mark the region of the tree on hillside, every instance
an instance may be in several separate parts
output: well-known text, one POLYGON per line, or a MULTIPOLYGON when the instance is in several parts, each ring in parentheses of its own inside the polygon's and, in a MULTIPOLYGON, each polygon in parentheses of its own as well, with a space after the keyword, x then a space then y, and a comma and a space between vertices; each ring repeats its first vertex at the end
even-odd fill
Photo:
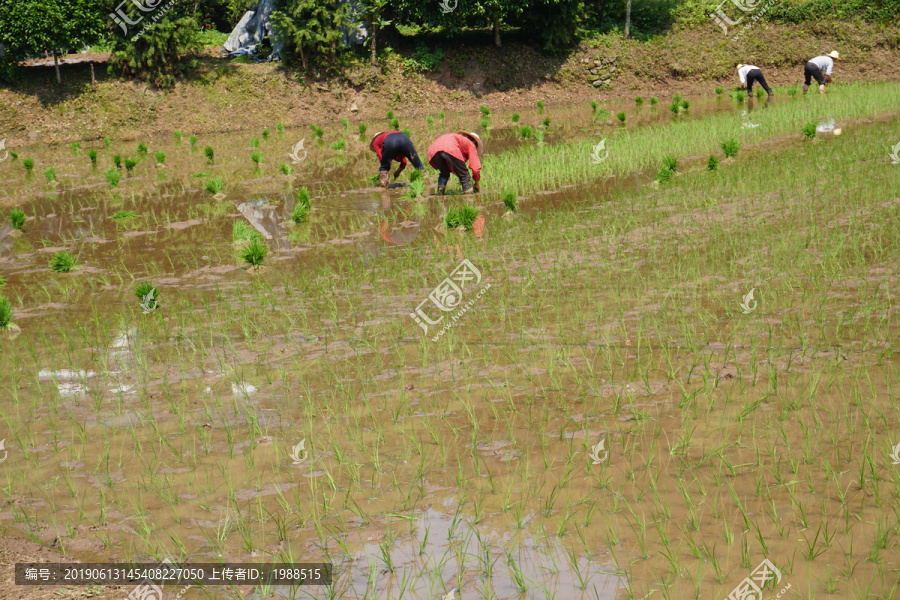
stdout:
POLYGON ((0 0, 0 42, 5 46, 5 54, 0 59, 8 68, 28 58, 46 53, 53 53, 57 84, 61 83, 58 58, 63 51, 76 51, 99 40, 104 30, 108 27, 103 10, 97 0, 0 0))
POLYGON ((115 31, 113 48, 109 62, 109 73, 121 76, 130 76, 145 80, 160 88, 170 87, 174 85, 176 76, 183 73, 187 65, 183 61, 183 56, 200 49, 198 38, 199 27, 195 17, 176 14, 166 14, 142 33, 143 27, 135 31, 128 31, 128 35, 122 36, 120 31, 115 31))
POLYGON ((307 70, 310 60, 323 60, 328 62, 334 59, 340 49, 343 31, 353 26, 348 13, 347 5, 339 0, 284 0, 279 9, 272 12, 271 20, 278 36, 284 43, 284 55, 289 59, 298 55, 303 68, 307 70))

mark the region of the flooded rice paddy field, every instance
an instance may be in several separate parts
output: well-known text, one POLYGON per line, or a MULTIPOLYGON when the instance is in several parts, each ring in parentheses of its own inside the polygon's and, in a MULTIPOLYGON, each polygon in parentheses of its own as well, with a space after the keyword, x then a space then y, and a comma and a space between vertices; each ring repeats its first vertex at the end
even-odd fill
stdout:
MULTIPOLYGON (((0 335, 0 401, 7 458, 3 463, 3 535, 30 538, 82 560, 333 562, 333 587, 190 589, 183 598, 440 598, 455 588, 463 598, 726 598, 766 559, 780 571, 763 593, 784 598, 895 598, 900 590, 900 430, 898 423, 898 242, 900 238, 900 165, 891 164, 890 150, 900 139, 900 119, 888 112, 850 120, 823 109, 822 129, 814 139, 766 135, 762 118, 759 143, 706 171, 707 156, 681 156, 671 180, 653 183, 657 169, 615 173, 598 163, 598 175, 585 182, 521 194, 516 214, 506 214, 490 162, 532 146, 506 115, 491 115, 482 194, 471 199, 482 211, 474 232, 441 228, 446 208, 466 203, 457 185, 446 198, 404 199, 405 184, 383 192, 366 180, 378 169, 366 146, 378 123, 361 138, 353 125, 332 124, 319 144, 311 131, 272 131, 188 139, 83 142, 80 148, 27 148, 0 164, 3 204, 21 206, 27 217, 20 231, 0 224, 0 293, 12 300, 14 328, 0 335), (250 225, 270 250, 259 270, 246 267, 231 233, 239 220, 250 225), (104 175, 116 153, 139 161, 113 188, 104 175), (79 266, 68 274, 50 271, 49 260, 59 251, 71 252, 79 266), (312 212, 298 224, 291 220, 301 185, 310 191, 312 212), (146 312, 133 289, 144 281, 158 289, 157 307, 146 312), (220 194, 204 189, 215 176, 225 179, 220 194), (303 140, 298 165, 287 154, 303 140), (30 177, 21 164, 30 155, 36 164, 30 177), (255 149, 264 154, 260 168, 249 159, 255 149), (58 184, 43 174, 52 165, 58 184)), ((625 126, 584 106, 534 111, 516 124, 546 129, 545 143, 562 146, 620 136, 674 120, 730 115, 737 133, 757 114, 727 99, 692 99, 691 114, 676 117, 663 106, 629 107, 625 126)), ((472 127, 459 115, 410 126, 420 153, 441 132, 472 127)))

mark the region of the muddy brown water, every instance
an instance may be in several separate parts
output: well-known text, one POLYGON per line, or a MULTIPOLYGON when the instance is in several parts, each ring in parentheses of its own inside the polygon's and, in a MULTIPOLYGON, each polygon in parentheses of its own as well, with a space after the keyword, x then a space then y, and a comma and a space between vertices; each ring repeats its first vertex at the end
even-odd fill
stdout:
MULTIPOLYGON (((468 597, 617 598, 633 585, 615 565, 627 555, 640 554, 628 524, 647 523, 649 533, 673 537, 686 522, 698 541, 721 538, 721 522, 738 527, 740 515, 719 515, 716 506, 723 489, 691 506, 718 519, 693 526, 693 511, 676 525, 660 525, 665 502, 644 504, 623 520, 590 503, 601 494, 616 506, 619 494, 607 492, 608 466, 592 472, 588 461, 559 459, 604 435, 610 455, 620 459, 630 451, 673 468, 689 457, 644 446, 631 424, 680 418, 668 399, 672 385, 661 372, 640 377, 632 339, 616 329, 584 328, 587 345, 614 353, 631 377, 593 380, 588 394, 620 403, 622 429, 591 424, 585 414, 564 416, 536 398, 568 404, 568 390, 586 391, 571 367, 589 362, 562 339, 539 328, 521 332, 525 362, 510 354, 503 339, 491 340, 489 318, 473 321, 483 333, 468 350, 432 362, 416 328, 395 326, 419 300, 421 286, 383 279, 377 264, 394 262, 397 274, 413 278, 422 258, 452 267, 464 251, 490 237, 494 228, 515 233, 515 219, 502 222, 500 201, 489 203, 483 238, 434 231, 447 205, 464 201, 458 196, 415 201, 402 199, 403 185, 386 192, 362 182, 376 168, 364 141, 351 136, 342 154, 308 142, 309 154, 290 179, 276 170, 302 132, 274 132, 259 146, 273 161, 257 172, 249 161, 249 135, 221 136, 199 141, 195 151, 166 139, 138 164, 135 175, 111 190, 101 175, 118 147, 100 151, 102 166, 92 170, 83 148, 76 158, 68 148, 34 148, 38 164, 30 179, 22 178, 21 161, 0 166, 5 199, 23 207, 29 218, 20 234, 0 228, 0 269, 22 333, 3 339, 2 412, 8 427, 7 506, 0 514, 7 535, 24 533, 84 560, 116 560, 182 552, 191 559, 269 560, 274 556, 335 561, 337 597, 436 598, 457 587, 468 597), (231 241, 231 226, 243 218, 265 239, 271 251, 260 273, 248 272, 231 241), (131 289, 137 281, 151 281, 161 290, 160 309, 145 315, 131 289), (311 189, 313 214, 299 226, 288 222, 300 184, 311 189), (61 248, 76 254, 80 269, 68 274, 49 274, 47 262, 61 248), (304 437, 314 457, 298 466, 285 453, 304 437), (217 200, 200 185, 214 176, 226 177, 225 197, 217 200), (502 427, 495 412, 511 404, 523 407, 502 427), (50 187, 41 172, 52 162, 61 184, 50 187), (206 144, 224 155, 209 166, 201 154, 206 144), (165 150, 167 166, 155 168, 152 152, 165 150), (381 305, 371 314, 357 300, 381 305), (122 210, 138 217, 113 219, 122 210), (268 317, 245 319, 245 310, 268 317)), ((589 109, 548 110, 548 117, 566 124, 546 141, 737 108, 729 99, 692 102, 691 115, 676 117, 662 106, 631 110, 625 125, 592 122, 589 109)), ((592 199, 647 184, 653 174, 640 173, 525 198, 523 210, 537 215, 544 209, 588 210, 592 199)), ((514 129, 499 127, 486 138, 488 152, 504 152, 524 143, 514 129)), ((329 597, 322 589, 236 590, 244 597, 329 597)), ((752 360, 749 345, 733 349, 733 366, 714 370, 716 386, 752 360)), ((813 387, 815 365, 835 360, 834 352, 800 350, 813 387)), ((694 440, 695 461, 725 442, 711 432, 694 440)), ((666 562, 655 550, 654 559, 636 567, 635 577, 649 582, 666 562)), ((674 498, 685 492, 669 479, 649 493, 674 498)), ((873 380, 876 397, 890 396, 891 379, 873 380)), ((687 363, 692 351, 669 348, 674 364, 687 363)), ((549 270, 558 258, 543 254, 536 263, 549 270)), ((184 598, 236 593, 191 590, 184 598)), ((513 310, 537 310, 541 298, 528 296, 533 303, 513 310)), ((526 114, 520 123, 537 124, 544 116, 526 114)), ((675 425, 675 435, 685 438, 690 430, 675 425)), ((650 308, 633 306, 629 319, 650 308)))

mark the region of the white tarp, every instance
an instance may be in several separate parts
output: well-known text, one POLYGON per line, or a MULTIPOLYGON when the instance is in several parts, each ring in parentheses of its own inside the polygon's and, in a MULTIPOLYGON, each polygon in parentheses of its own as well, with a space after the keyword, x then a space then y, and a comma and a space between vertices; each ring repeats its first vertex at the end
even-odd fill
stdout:
POLYGON ((278 59, 283 45, 275 38, 270 21, 271 14, 274 9, 274 0, 261 0, 255 9, 247 11, 238 23, 223 46, 224 50, 229 53, 237 53, 252 54, 258 44, 268 35, 272 43, 273 50, 269 60, 278 59))

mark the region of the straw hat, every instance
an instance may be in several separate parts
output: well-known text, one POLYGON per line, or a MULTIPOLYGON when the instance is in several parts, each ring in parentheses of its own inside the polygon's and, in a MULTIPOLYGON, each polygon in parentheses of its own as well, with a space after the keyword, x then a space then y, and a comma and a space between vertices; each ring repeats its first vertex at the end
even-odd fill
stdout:
POLYGON ((469 138, 475 143, 476 147, 476 151, 481 154, 483 148, 483 144, 480 137, 475 132, 458 131, 457 134, 465 136, 469 138))
POLYGON ((840 59, 839 53, 836 51, 832 51, 832 52, 826 55, 827 56, 832 58, 833 59, 840 59))
POLYGON ((737 64, 736 69, 736 70, 740 70, 742 68, 746 66, 745 64, 737 64))
POLYGON ((373 137, 370 143, 370 149, 375 152, 374 144, 376 139, 385 132, 381 131, 380 131, 373 137))

